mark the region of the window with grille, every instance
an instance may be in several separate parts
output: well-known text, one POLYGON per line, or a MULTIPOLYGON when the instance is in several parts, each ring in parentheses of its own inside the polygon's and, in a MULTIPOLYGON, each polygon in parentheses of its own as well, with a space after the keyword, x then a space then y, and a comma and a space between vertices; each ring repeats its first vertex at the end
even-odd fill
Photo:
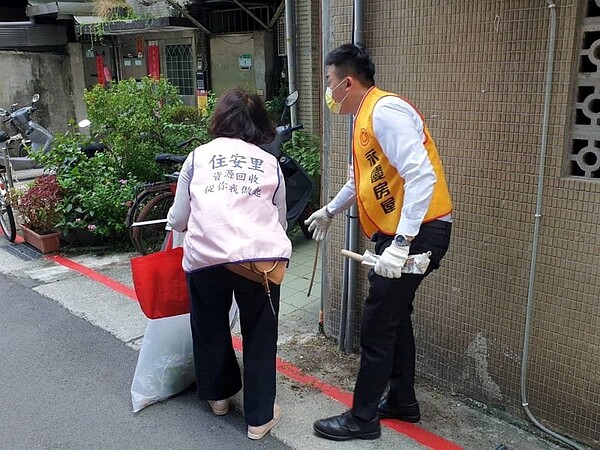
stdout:
POLYGON ((277 21, 277 42, 278 56, 287 56, 286 40, 285 19, 285 14, 282 14, 277 21))
POLYGON ((585 0, 585 11, 582 26, 578 55, 578 70, 576 82, 576 90, 571 135, 571 150, 568 156, 569 162, 569 175, 577 177, 600 180, 600 0, 585 0))
POLYGON ((179 95, 195 95, 195 74, 193 66, 192 48, 191 44, 181 44, 177 45, 165 45, 166 63, 166 73, 168 80, 179 88, 179 95))

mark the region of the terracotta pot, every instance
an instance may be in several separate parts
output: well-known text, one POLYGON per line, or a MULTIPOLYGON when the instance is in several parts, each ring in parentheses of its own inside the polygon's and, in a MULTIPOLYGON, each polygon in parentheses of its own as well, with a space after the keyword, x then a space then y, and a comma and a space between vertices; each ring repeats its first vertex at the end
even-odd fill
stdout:
POLYGON ((44 235, 40 235, 26 227, 21 224, 21 231, 25 242, 38 249, 42 254, 52 253, 58 251, 60 247, 60 238, 61 234, 58 232, 44 235))

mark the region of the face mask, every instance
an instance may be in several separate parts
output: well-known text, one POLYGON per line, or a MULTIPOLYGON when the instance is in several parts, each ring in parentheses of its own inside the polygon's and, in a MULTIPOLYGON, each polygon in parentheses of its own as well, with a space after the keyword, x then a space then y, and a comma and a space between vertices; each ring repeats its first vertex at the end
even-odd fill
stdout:
POLYGON ((347 97, 349 93, 347 93, 345 97, 339 102, 336 102, 333 98, 333 92, 346 80, 344 79, 335 87, 333 89, 329 87, 326 88, 325 97, 325 102, 330 111, 335 114, 339 114, 343 103, 347 97))

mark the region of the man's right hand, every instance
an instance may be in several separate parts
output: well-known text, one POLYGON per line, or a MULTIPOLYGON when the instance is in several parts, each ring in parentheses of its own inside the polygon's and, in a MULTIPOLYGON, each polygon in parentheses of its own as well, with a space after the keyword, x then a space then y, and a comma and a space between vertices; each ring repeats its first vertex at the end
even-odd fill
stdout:
POLYGON ((304 223, 308 226, 308 231, 313 233, 313 239, 320 241, 324 239, 331 224, 333 216, 327 210, 325 206, 320 209, 312 214, 304 223))

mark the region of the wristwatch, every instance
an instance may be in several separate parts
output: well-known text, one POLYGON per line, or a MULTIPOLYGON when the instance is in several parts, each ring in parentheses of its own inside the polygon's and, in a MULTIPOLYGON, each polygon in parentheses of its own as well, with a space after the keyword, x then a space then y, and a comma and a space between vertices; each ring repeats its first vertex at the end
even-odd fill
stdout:
POLYGON ((396 246, 401 247, 410 246, 410 241, 404 236, 399 234, 395 236, 393 241, 396 246))

